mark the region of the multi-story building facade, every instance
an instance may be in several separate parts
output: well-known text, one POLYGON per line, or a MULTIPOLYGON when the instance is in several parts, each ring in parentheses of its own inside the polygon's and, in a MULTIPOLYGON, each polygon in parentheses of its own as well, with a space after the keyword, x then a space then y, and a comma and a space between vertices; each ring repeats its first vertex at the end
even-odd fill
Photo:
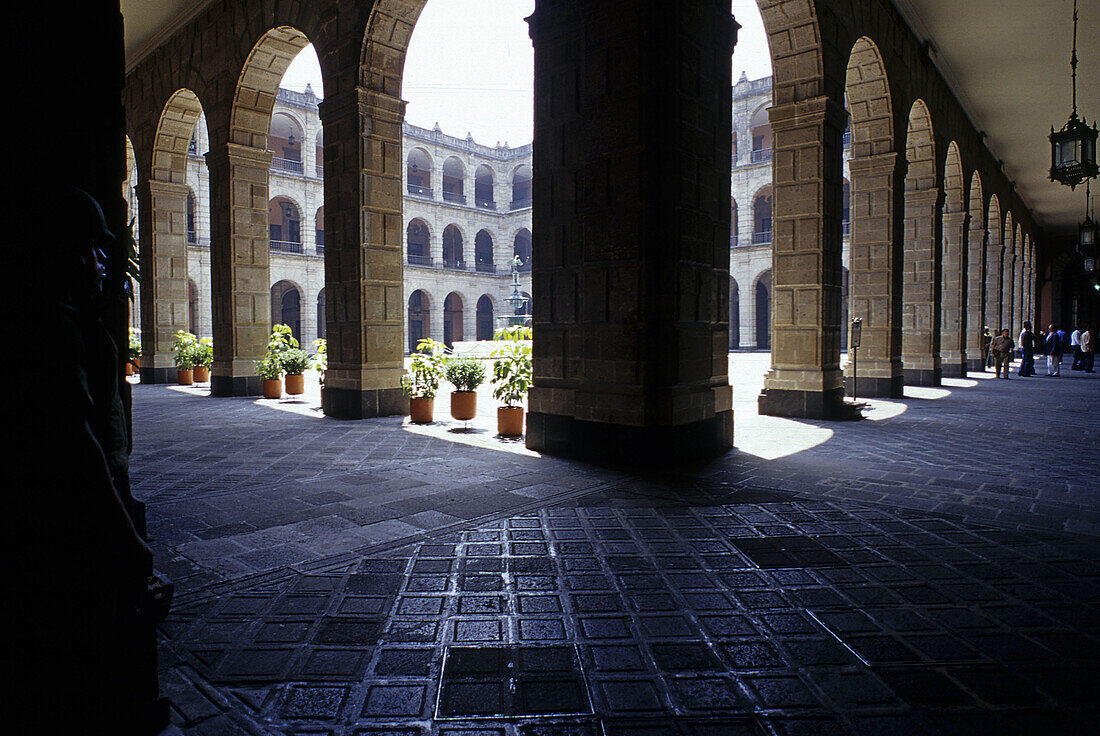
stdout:
MULTIPOLYGON (((512 260, 518 256, 521 292, 530 299, 531 267, 531 146, 484 145, 444 134, 437 125, 431 130, 404 124, 404 178, 406 345, 410 351, 422 336, 450 344, 462 340, 490 339, 498 317, 513 311, 505 298, 511 294, 512 260)), ((272 155, 269 179, 271 323, 287 323, 304 346, 325 335, 324 204, 322 141, 317 98, 309 86, 303 93, 279 89, 267 146, 272 155)), ((212 335, 209 176, 204 155, 210 149, 205 119, 200 117, 189 150, 187 165, 188 323, 191 331, 201 336, 212 335)), ((133 325, 137 326, 138 305, 134 307, 133 325)))

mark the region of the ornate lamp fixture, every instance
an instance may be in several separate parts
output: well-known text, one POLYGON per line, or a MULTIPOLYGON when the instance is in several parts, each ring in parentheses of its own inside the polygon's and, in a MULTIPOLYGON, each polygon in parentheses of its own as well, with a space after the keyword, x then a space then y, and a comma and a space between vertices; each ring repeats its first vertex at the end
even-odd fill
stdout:
POLYGON ((1076 81, 1077 57, 1076 47, 1078 12, 1076 0, 1074 0, 1073 27, 1073 47, 1071 59, 1073 106, 1068 122, 1060 131, 1055 131, 1052 126, 1049 138, 1051 145, 1051 166, 1049 174, 1050 179, 1074 188, 1080 182, 1097 176, 1098 170, 1096 155, 1096 145, 1099 132, 1095 124, 1089 127, 1083 117, 1079 119, 1077 115, 1076 81))
POLYGON ((1097 236, 1098 224, 1090 217, 1090 195, 1088 183, 1086 183, 1086 216, 1084 221, 1079 224, 1079 237, 1077 245, 1077 250, 1084 260, 1084 272, 1090 276, 1095 275, 1097 271, 1097 236))

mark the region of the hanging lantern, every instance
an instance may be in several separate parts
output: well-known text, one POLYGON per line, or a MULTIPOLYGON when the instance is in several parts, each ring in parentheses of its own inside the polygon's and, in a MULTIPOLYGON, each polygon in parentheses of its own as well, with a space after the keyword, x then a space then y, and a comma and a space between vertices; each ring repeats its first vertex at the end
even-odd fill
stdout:
POLYGON ((1082 181, 1096 177, 1098 173, 1096 150, 1098 131, 1095 122, 1091 128, 1083 117, 1079 119, 1077 113, 1076 80, 1076 72, 1078 61, 1076 49, 1077 27, 1078 16, 1076 0, 1074 0, 1073 25, 1073 43, 1071 59, 1072 93, 1072 111, 1068 121, 1060 131, 1055 131, 1052 126, 1049 138, 1051 145, 1051 166, 1049 174, 1050 179, 1074 188, 1082 181))
POLYGON ((1097 235, 1098 225, 1091 217, 1089 212, 1090 194, 1087 188, 1086 197, 1086 216, 1084 221, 1079 224, 1079 236, 1077 246, 1078 253, 1084 257, 1084 271, 1091 276, 1097 269, 1097 235))

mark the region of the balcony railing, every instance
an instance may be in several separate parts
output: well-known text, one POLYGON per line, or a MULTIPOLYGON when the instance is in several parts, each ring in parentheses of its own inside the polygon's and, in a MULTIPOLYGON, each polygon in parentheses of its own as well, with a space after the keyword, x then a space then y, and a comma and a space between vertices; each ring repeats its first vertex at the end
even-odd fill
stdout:
POLYGON ((445 259, 443 262, 443 266, 445 269, 460 270, 465 270, 465 262, 458 260, 454 261, 445 259))
POLYGON ((528 197, 522 199, 516 200, 512 200, 510 204, 510 209, 512 211, 532 206, 532 198, 528 197))
POLYGON ((432 187, 425 187, 409 183, 407 186, 407 190, 410 194, 430 198, 434 196, 432 187))
POLYGON ((315 164, 315 174, 316 178, 320 178, 323 179, 324 175, 324 166, 321 164, 315 164))
POLYGON ((496 204, 494 200, 488 199, 481 199, 479 198, 474 200, 477 207, 489 210, 496 210, 496 204))
POLYGON ((289 253, 302 254, 303 252, 302 244, 299 242, 284 241, 276 240, 270 240, 270 251, 289 253))
POLYGON ((187 231, 187 245, 198 245, 197 231, 187 231))
POLYGON ((754 245, 763 244, 767 244, 772 242, 772 233, 769 229, 768 231, 754 232, 752 238, 752 242, 754 245))
POLYGON ((475 264, 477 272, 488 273, 496 273, 496 268, 494 263, 478 262, 475 264))
POLYGON ((444 191, 443 194, 443 201, 448 202, 462 204, 466 204, 466 198, 464 194, 460 193, 444 191))
POLYGON ((532 269, 532 263, 530 259, 516 267, 518 272, 530 272, 532 269))
POLYGON ((433 264, 432 256, 412 254, 407 254, 407 260, 408 264, 422 266, 432 266, 433 264))
POLYGON ((850 221, 844 220, 842 223, 842 234, 845 238, 850 236, 850 221))
POLYGON ((758 163, 770 161, 772 157, 772 149, 768 148, 766 149, 753 150, 751 153, 751 163, 758 163))
POLYGON ((844 147, 848 147, 851 145, 852 135, 850 130, 846 130, 842 136, 842 144, 844 147))
POLYGON ((271 169, 277 171, 282 171, 300 174, 304 173, 303 164, 301 161, 297 161, 281 158, 272 158, 271 169))
POLYGON ((324 255, 325 250, 325 246, 322 244, 317 244, 316 247, 316 251, 317 255, 324 255))

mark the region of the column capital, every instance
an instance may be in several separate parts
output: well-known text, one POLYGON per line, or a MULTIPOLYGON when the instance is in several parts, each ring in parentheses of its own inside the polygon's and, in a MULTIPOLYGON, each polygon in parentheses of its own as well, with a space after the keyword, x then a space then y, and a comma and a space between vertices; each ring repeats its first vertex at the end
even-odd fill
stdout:
POLYGON ((903 175, 908 167, 903 154, 896 152, 886 152, 867 156, 851 158, 848 163, 852 177, 855 178, 857 174, 878 175, 893 173, 898 173, 903 175))
POLYGON ((204 155, 207 165, 211 170, 234 163, 254 164, 266 169, 270 167, 273 156, 273 152, 249 146, 228 142, 222 146, 211 150, 204 155))
POLYGON ((391 122, 403 122, 407 103, 403 99, 379 91, 361 87, 356 87, 351 91, 335 97, 326 98, 318 104, 318 114, 322 124, 330 123, 350 115, 363 116, 369 112, 371 118, 391 122))
POLYGON ((188 185, 177 182, 162 181, 153 179, 139 180, 136 190, 139 198, 147 196, 184 195, 191 190, 188 185))
POLYGON ((843 106, 827 96, 817 97, 776 105, 769 108, 769 123, 773 131, 796 129, 824 124, 842 131, 847 125, 848 115, 843 106))

